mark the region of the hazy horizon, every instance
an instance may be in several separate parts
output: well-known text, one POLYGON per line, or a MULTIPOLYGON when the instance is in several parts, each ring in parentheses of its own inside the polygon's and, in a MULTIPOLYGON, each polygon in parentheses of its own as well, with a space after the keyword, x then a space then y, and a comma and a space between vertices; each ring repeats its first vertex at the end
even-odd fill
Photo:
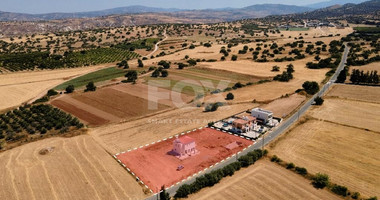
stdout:
POLYGON ((301 2, 297 0, 289 0, 285 1, 275 0, 269 0, 264 2, 259 0, 236 0, 233 2, 229 0, 211 0, 207 1, 195 0, 191 1, 179 0, 130 0, 126 1, 120 0, 64 0, 66 1, 56 0, 2 0, 0 11, 36 14, 59 12, 79 12, 94 11, 119 7, 138 5, 152 7, 167 8, 190 9, 225 8, 228 7, 239 8, 256 4, 284 4, 302 6, 310 4, 328 1, 329 0, 311 0, 306 2, 301 2))

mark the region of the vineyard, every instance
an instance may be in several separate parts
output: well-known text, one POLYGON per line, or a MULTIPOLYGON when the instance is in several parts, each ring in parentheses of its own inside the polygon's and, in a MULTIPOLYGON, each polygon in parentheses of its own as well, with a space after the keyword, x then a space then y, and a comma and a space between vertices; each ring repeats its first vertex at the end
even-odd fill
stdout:
POLYGON ((59 55, 51 54, 48 52, 15 53, 9 54, 0 54, 0 73, 1 71, 5 71, 1 69, 2 68, 12 72, 17 71, 31 70, 40 69, 47 69, 70 68, 86 66, 108 63, 117 62, 117 61, 133 59, 139 57, 139 54, 134 52, 128 51, 118 48, 98 48, 96 49, 84 50, 76 52, 67 52, 63 55, 59 55))
MULTIPOLYGON (((41 138, 45 135, 63 134, 73 129, 79 129, 83 127, 83 124, 76 118, 60 110, 49 105, 32 105, 34 106, 27 105, 6 113, 0 115, 0 145, 3 139, 6 143, 10 143, 20 141, 26 139, 30 136, 37 135, 41 138)), ((1 150, 1 144, 0 147, 1 150)))

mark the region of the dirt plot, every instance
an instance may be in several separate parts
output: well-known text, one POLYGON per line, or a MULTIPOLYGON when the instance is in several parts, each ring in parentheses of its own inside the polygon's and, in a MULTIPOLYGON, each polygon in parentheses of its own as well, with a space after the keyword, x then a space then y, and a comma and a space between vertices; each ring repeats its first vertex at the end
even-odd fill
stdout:
POLYGON ((167 154, 172 150, 175 137, 162 142, 157 143, 122 154, 121 154, 116 157, 119 159, 147 185, 155 192, 163 185, 168 187, 228 157, 254 143, 252 141, 244 139, 240 137, 221 132, 210 128, 200 129, 185 135, 194 139, 196 143, 196 148, 200 153, 183 160, 181 160, 172 155, 167 154), (234 142, 241 142, 241 145, 229 150, 225 146, 234 142), (181 165, 185 168, 177 172, 177 167, 181 165))
POLYGON ((353 128, 332 123, 315 120, 310 120, 305 123, 297 127, 278 141, 278 143, 269 151, 287 162, 293 162, 297 165, 302 166, 312 173, 317 173, 319 172, 328 174, 333 182, 347 187, 352 191, 357 191, 366 196, 374 196, 380 194, 380 162, 378 158, 378 152, 380 152, 380 134, 355 128, 353 128))
POLYGON ((269 110, 273 112, 275 117, 285 117, 287 116, 300 105, 306 100, 306 97, 302 95, 296 94, 294 94, 288 97, 278 99, 268 104, 261 106, 261 108, 269 110))
POLYGON ((244 104, 240 104, 220 107, 216 112, 203 112, 204 108, 186 107, 166 112, 132 121, 122 123, 103 126, 90 129, 89 133, 108 151, 114 154, 132 149, 139 146, 158 141, 163 138, 169 137, 187 130, 192 130, 192 129, 207 125, 211 121, 216 121, 258 106, 257 104, 248 103, 244 104))
POLYGON ((222 181, 211 188, 206 188, 195 194, 190 196, 189 199, 210 200, 214 199, 217 200, 229 200, 234 199, 238 200, 242 199, 246 200, 257 199, 317 199, 341 199, 326 190, 316 190, 306 179, 279 166, 266 160, 262 160, 257 162, 248 168, 242 169, 234 174, 232 177, 225 177, 222 181))
POLYGON ((72 138, 52 138, 27 144, 23 146, 4 152, 0 154, 0 195, 0 199, 5 199, 9 200, 18 199, 64 199, 68 200, 77 199, 142 199, 146 197, 143 192, 141 186, 108 154, 88 135, 83 135, 72 138), (45 149, 49 149, 43 156, 40 152, 45 149))
POLYGON ((334 97, 334 98, 338 97, 338 98, 354 100, 361 101, 377 103, 380 103, 380 87, 363 86, 355 85, 344 85, 340 84, 338 85, 334 85, 327 95, 327 97, 334 97))
POLYGON ((377 132, 380 132, 380 104, 371 103, 354 101, 349 100, 331 99, 326 99, 322 107, 316 107, 309 112, 311 116, 316 118, 334 122, 340 124, 342 124, 359 128, 366 129, 377 132))
POLYGON ((109 122, 118 122, 122 119, 130 119, 142 116, 170 108, 170 106, 158 103, 156 104, 152 103, 153 107, 149 107, 151 102, 144 98, 132 95, 126 92, 121 92, 119 87, 115 85, 116 89, 109 87, 100 89, 95 92, 83 93, 79 93, 71 95, 67 95, 52 101, 52 105, 56 106, 70 113, 87 122, 91 125, 100 125, 109 122))

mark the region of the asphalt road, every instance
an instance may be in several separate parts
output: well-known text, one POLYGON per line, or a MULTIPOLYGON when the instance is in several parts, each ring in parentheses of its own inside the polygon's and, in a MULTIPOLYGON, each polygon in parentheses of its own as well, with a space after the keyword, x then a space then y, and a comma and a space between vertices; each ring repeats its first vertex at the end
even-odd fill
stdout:
MULTIPOLYGON (((179 184, 177 184, 171 187, 166 189, 167 192, 172 196, 173 196, 179 187, 183 184, 190 184, 195 181, 195 178, 204 174, 223 167, 227 165, 236 161, 241 156, 247 154, 247 153, 256 149, 259 149, 273 141, 277 137, 286 131, 291 126, 298 121, 301 116, 311 107, 314 102, 314 99, 318 96, 323 96, 333 84, 336 80, 340 72, 344 69, 347 58, 349 51, 347 44, 345 44, 345 50, 343 54, 342 60, 335 73, 326 84, 322 87, 320 91, 311 98, 294 114, 289 118, 281 123, 276 129, 265 134, 265 138, 259 138, 255 144, 246 149, 242 151, 237 155, 216 165, 205 170, 200 173, 195 175, 190 178, 186 179, 179 184)), ((152 196, 147 198, 147 200, 153 200, 158 199, 156 194, 152 196)))

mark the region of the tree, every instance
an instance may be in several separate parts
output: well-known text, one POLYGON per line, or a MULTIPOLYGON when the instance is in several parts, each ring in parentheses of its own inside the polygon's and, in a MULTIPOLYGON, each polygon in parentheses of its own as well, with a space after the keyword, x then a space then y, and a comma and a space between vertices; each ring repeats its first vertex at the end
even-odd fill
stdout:
POLYGON ((168 71, 166 70, 162 70, 161 73, 162 78, 163 77, 167 77, 168 75, 168 71))
POLYGON ((136 70, 129 70, 125 76, 127 78, 127 82, 135 82, 137 80, 138 76, 138 74, 136 70))
POLYGON ((317 173, 312 179, 312 183, 315 188, 323 189, 325 187, 329 184, 329 176, 325 174, 317 173))
POLYGON ((291 169, 295 168, 295 165, 292 163, 288 163, 286 167, 287 169, 291 169))
POLYGON ((185 184, 181 186, 180 186, 176 192, 177 193, 173 196, 176 198, 184 198, 188 197, 189 193, 190 195, 191 190, 190 186, 191 185, 185 184))
POLYGON ((306 175, 307 173, 307 169, 302 167, 296 167, 295 170, 298 174, 302 175, 306 175))
POLYGON ((128 69, 129 67, 128 62, 125 60, 124 60, 119 63, 117 63, 118 68, 119 67, 123 67, 124 69, 128 69))
POLYGON ((254 163, 253 158, 247 155, 243 155, 245 156, 242 156, 237 160, 241 163, 242 167, 248 167, 248 166, 253 164, 254 163))
POLYGON ((339 185, 336 185, 336 184, 332 187, 331 191, 334 192, 334 193, 345 197, 346 196, 347 196, 348 189, 347 188, 347 187, 339 185))
POLYGON ((295 72, 293 64, 289 64, 288 66, 287 64, 287 69, 286 70, 288 74, 293 74, 291 73, 295 72))
POLYGON ((167 194, 164 184, 161 188, 161 191, 159 197, 160 195, 160 200, 170 200, 170 196, 168 192, 167 194))
POLYGON ((324 99, 318 96, 319 97, 317 97, 314 99, 315 103, 315 105, 322 105, 324 101, 324 99))
POLYGON ((187 65, 183 63, 178 63, 178 69, 182 69, 186 67, 187 67, 187 65))
POLYGON ((49 91, 48 89, 47 96, 51 97, 49 96, 54 96, 58 94, 58 92, 53 89, 50 89, 49 91))
POLYGON ((344 68, 339 74, 337 78, 336 83, 343 83, 345 82, 347 78, 347 74, 348 72, 347 68, 344 68))
POLYGON ((151 77, 155 77, 156 78, 160 76, 160 72, 157 68, 152 74, 151 77))
POLYGON ((70 85, 68 86, 67 86, 65 90, 66 90, 66 93, 70 93, 74 92, 75 89, 74 85, 70 85))
POLYGON ((319 86, 317 82, 313 81, 314 82, 307 81, 305 82, 304 82, 302 86, 307 93, 312 95, 316 94, 319 90, 319 86))
POLYGON ((138 59, 138 67, 142 68, 143 66, 144 68, 144 65, 141 59, 138 59))
POLYGON ((238 57, 236 56, 238 55, 232 55, 231 59, 232 61, 236 61, 238 57))
POLYGON ((94 83, 95 82, 90 81, 92 82, 89 82, 86 86, 85 92, 92 91, 96 91, 96 87, 97 88, 94 83))
POLYGON ((278 66, 273 66, 271 71, 275 72, 280 71, 280 67, 278 66))
POLYGON ((226 97, 226 100, 233 100, 234 98, 234 97, 233 93, 228 93, 226 97))

